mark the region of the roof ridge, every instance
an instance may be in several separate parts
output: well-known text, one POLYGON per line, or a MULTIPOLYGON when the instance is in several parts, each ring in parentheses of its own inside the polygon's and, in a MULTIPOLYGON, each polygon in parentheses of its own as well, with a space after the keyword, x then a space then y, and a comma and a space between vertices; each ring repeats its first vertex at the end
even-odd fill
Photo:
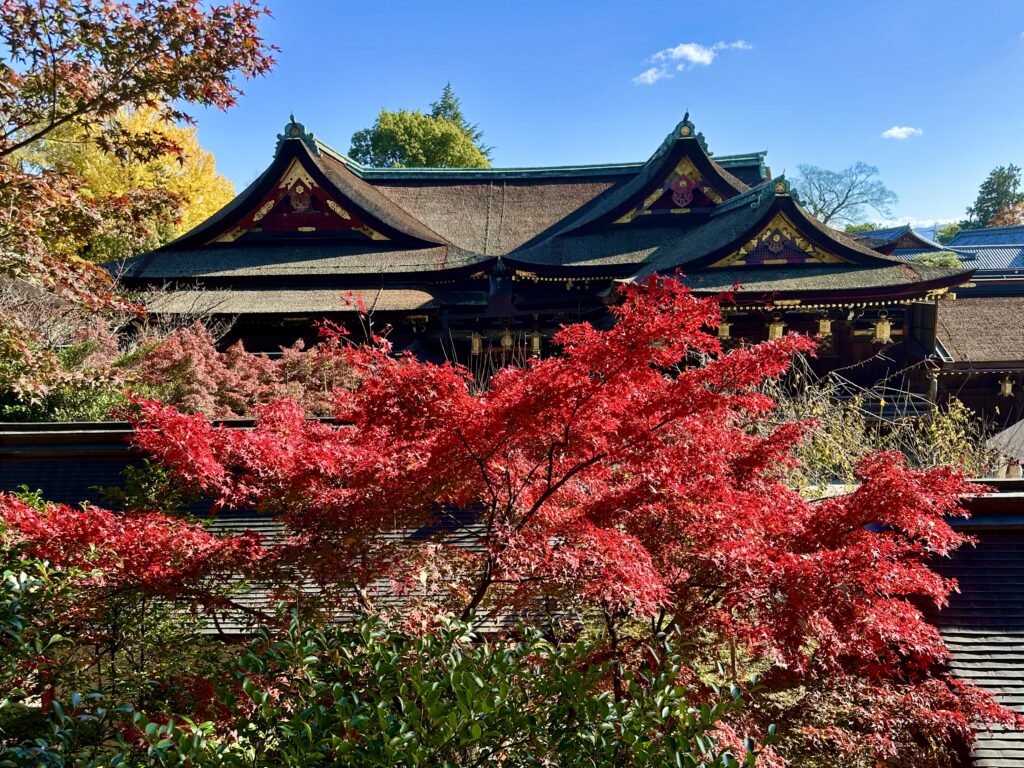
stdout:
MULTIPOLYGON (((482 177, 542 175, 548 176, 602 174, 635 174, 679 140, 696 139, 708 156, 713 157, 702 134, 697 132, 687 113, 666 138, 652 156, 643 161, 542 166, 520 166, 476 168, 418 167, 388 167, 382 168, 366 166, 317 137, 291 115, 282 133, 278 134, 275 155, 281 150, 284 142, 290 140, 299 140, 306 144, 315 155, 326 154, 343 163, 359 177, 368 180, 375 178, 398 177, 470 177, 478 175, 482 177)), ((719 156, 712 161, 720 165, 733 167, 756 163, 763 170, 767 150, 759 150, 752 152, 719 156)))
POLYGON ((970 233, 989 232, 993 233, 1004 232, 1012 230, 1019 230, 1024 231, 1024 224, 1020 224, 1016 225, 1010 225, 995 227, 983 227, 971 229, 962 229, 957 231, 956 235, 970 233))
POLYGON ((799 197, 783 173, 775 178, 765 180, 758 184, 719 204, 710 210, 710 217, 712 218, 744 205, 749 202, 750 208, 758 208, 767 200, 774 196, 790 196, 800 205, 799 197))

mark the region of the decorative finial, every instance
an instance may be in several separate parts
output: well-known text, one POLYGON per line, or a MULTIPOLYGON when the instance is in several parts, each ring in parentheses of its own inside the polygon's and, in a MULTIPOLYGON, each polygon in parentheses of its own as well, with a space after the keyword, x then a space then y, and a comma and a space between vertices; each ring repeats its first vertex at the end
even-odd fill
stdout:
POLYGON ((292 139, 300 139, 317 157, 321 154, 316 142, 314 135, 306 129, 304 125, 296 121, 294 114, 289 114, 290 121, 285 127, 283 133, 277 136, 278 141, 275 151, 275 155, 281 151, 284 141, 292 139))
POLYGON ((696 138, 702 148, 708 156, 712 155, 708 148, 703 134, 697 132, 695 126, 689 118, 689 110, 684 113, 683 119, 665 139, 651 158, 654 159, 666 155, 679 139, 687 139, 696 138))
POLYGON ((796 203, 802 205, 798 192, 788 180, 783 173, 772 180, 772 184, 776 195, 783 195, 791 197, 796 203))
POLYGON ((696 138, 705 152, 709 155, 713 154, 709 151, 703 134, 696 131, 696 127, 690 119, 689 110, 684 113, 683 119, 677 127, 676 135, 681 138, 696 138))

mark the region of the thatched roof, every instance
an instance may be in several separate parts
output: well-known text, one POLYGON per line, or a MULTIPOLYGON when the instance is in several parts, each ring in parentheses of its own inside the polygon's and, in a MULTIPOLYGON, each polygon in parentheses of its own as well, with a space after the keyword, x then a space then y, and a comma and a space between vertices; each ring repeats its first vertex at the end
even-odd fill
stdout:
POLYGON ((226 290, 180 290, 151 293, 144 298, 150 311, 160 314, 194 315, 199 314, 229 315, 250 314, 306 314, 319 315, 359 311, 359 301, 370 312, 408 312, 435 309, 445 306, 487 306, 487 295, 484 291, 432 292, 423 290, 392 288, 384 289, 363 288, 348 290, 331 289, 281 290, 270 289, 226 290))
POLYGON ((941 302, 938 309, 937 322, 937 337, 958 366, 977 365, 990 368, 999 363, 1006 363, 1018 368, 1024 365, 1024 296, 1009 297, 962 298, 952 302, 941 302))
MULTIPOLYGON (((633 164, 519 169, 368 169, 324 145, 294 121, 287 126, 270 167, 231 204, 177 241, 114 267, 131 287, 146 290, 166 284, 178 286, 178 304, 191 306, 205 290, 227 291, 215 299, 245 313, 271 307, 294 301, 290 312, 334 311, 337 301, 329 292, 378 285, 393 291, 422 291, 432 296, 460 281, 473 292, 479 286, 504 297, 502 279, 535 277, 538 281, 613 280, 684 271, 696 289, 718 290, 739 278, 753 293, 770 294, 793 292, 904 295, 925 295, 935 281, 953 284, 968 277, 966 269, 934 272, 881 255, 856 239, 821 224, 802 209, 784 178, 770 179, 762 152, 731 158, 713 158, 700 134, 686 117, 645 163, 633 164), (772 217, 781 217, 787 234, 785 259, 766 254, 765 231, 780 227, 772 217)), ((594 300, 606 287, 594 286, 594 300)))

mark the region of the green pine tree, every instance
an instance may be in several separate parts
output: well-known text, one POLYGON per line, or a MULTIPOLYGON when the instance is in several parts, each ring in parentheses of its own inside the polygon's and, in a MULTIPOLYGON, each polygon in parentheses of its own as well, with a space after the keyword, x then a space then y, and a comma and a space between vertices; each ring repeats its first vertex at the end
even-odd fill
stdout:
POLYGON ((1021 182, 1021 168, 1011 163, 1006 166, 1000 166, 994 169, 980 187, 976 202, 966 210, 968 218, 960 223, 961 229, 974 229, 992 226, 992 221, 999 213, 1024 203, 1024 193, 1020 192, 1021 182))
POLYGON ((470 124, 461 111, 461 100, 455 96, 451 83, 447 82, 439 99, 431 104, 431 118, 444 118, 458 125, 463 132, 471 138, 473 142, 485 157, 490 161, 493 148, 484 144, 482 140, 484 134, 477 124, 470 124))
POLYGON ((349 155, 365 165, 376 167, 464 167, 487 168, 492 149, 481 142, 483 134, 478 125, 469 123, 462 112, 460 102, 448 83, 445 87, 439 100, 431 104, 431 111, 428 115, 418 110, 381 111, 374 125, 353 134, 349 155))

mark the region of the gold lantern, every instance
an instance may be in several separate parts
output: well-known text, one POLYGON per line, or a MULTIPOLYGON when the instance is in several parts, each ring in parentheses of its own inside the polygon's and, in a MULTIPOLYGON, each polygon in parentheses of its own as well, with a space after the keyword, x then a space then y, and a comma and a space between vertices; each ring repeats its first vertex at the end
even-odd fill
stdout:
POLYGON ((483 339, 482 335, 474 331, 471 335, 471 355, 480 355, 482 351, 482 347, 483 339))
POLYGON ((531 348, 531 354, 536 357, 541 356, 542 346, 542 333, 534 331, 530 336, 531 348))
POLYGON ((505 329, 502 333, 500 340, 501 346, 504 351, 508 351, 512 349, 513 345, 513 337, 511 332, 509 329, 505 329))
POLYGON ((818 319, 818 334, 822 336, 828 336, 832 334, 832 320, 826 316, 818 319))
POLYGON ((768 325, 768 340, 776 340, 781 338, 786 324, 781 319, 781 315, 775 312, 772 316, 772 321, 768 325))
POLYGON ((724 321, 718 324, 717 331, 717 335, 720 340, 729 339, 730 337, 730 333, 731 323, 725 322, 724 321))
POLYGON ((1009 397, 1013 397, 1013 381, 1009 376, 1005 376, 1000 382, 1000 396, 1009 397))
POLYGON ((878 343, 886 344, 891 342, 891 322, 888 318, 887 312, 883 311, 879 313, 879 318, 874 327, 874 336, 873 340, 878 343))

